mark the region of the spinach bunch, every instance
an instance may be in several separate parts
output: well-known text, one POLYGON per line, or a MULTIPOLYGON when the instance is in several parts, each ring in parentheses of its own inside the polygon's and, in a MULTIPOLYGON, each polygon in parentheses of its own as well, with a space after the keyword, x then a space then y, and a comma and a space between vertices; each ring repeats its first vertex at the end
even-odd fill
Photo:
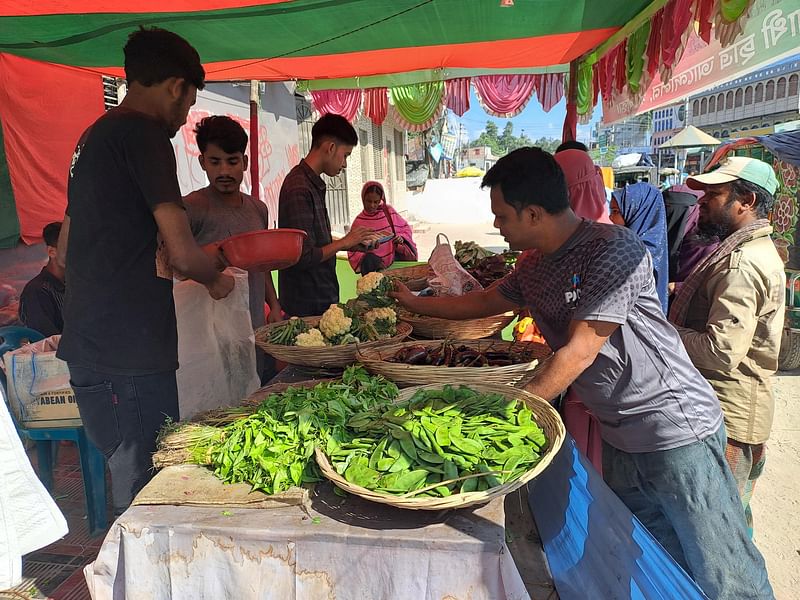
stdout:
POLYGON ((481 394, 465 386, 457 387, 446 386, 440 390, 420 390, 406 402, 388 407, 378 407, 355 414, 349 421, 347 436, 330 435, 325 446, 326 454, 331 458, 334 468, 349 482, 366 488, 391 494, 411 496, 420 494, 444 497, 452 494, 486 490, 516 479, 537 463, 547 442, 541 428, 534 422, 532 413, 528 408, 514 400, 509 401, 500 394, 481 394))
POLYGON ((255 413, 221 428, 221 435, 211 438, 203 448, 195 448, 194 454, 206 457, 216 476, 226 483, 248 482, 253 488, 271 495, 286 490, 291 486, 320 480, 321 476, 313 456, 315 445, 324 445, 329 438, 348 440, 352 437, 346 429, 346 423, 354 414, 386 406, 397 397, 398 387, 380 376, 370 376, 362 367, 350 367, 345 372, 341 381, 324 382, 311 389, 290 388, 281 394, 273 394, 265 398, 255 413))

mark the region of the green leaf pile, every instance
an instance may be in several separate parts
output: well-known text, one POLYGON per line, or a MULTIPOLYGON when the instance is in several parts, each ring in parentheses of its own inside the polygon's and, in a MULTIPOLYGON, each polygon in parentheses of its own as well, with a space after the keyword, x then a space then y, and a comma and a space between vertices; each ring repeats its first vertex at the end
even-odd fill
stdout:
POLYGON ((311 389, 290 388, 285 392, 268 396, 255 413, 221 428, 219 435, 211 436, 194 448, 192 454, 198 462, 210 465, 216 476, 226 483, 249 483, 253 489, 272 494, 287 490, 291 486, 320 480, 321 476, 313 456, 315 446, 326 442, 328 438, 349 439, 345 425, 354 414, 389 404, 396 398, 398 391, 396 385, 379 376, 370 376, 362 367, 350 367, 345 372, 341 382, 324 382, 311 389))
POLYGON ((337 472, 350 482, 365 488, 390 494, 409 495, 448 496, 452 494, 486 490, 516 479, 538 462, 546 442, 542 429, 534 422, 531 411, 514 400, 509 401, 500 394, 481 394, 467 387, 444 386, 442 390, 420 390, 407 401, 390 407, 379 407, 356 414, 348 422, 347 433, 353 433, 352 440, 329 435, 325 450, 337 472))
MULTIPOLYGON (((209 465, 224 483, 249 483, 253 489, 273 495, 294 486, 322 479, 313 454, 316 446, 323 450, 337 471, 349 482, 373 490, 395 495, 447 497, 451 494, 486 490, 514 480, 536 465, 547 442, 528 407, 497 393, 483 394, 464 386, 419 390, 408 400, 396 404, 398 387, 380 376, 370 376, 362 367, 348 367, 341 381, 324 382, 311 389, 290 388, 282 393, 269 395, 254 413, 221 427, 193 424, 180 425, 177 438, 165 436, 160 445, 176 451, 188 448, 187 461, 209 465)), ((175 425, 167 430, 175 434, 175 425)))

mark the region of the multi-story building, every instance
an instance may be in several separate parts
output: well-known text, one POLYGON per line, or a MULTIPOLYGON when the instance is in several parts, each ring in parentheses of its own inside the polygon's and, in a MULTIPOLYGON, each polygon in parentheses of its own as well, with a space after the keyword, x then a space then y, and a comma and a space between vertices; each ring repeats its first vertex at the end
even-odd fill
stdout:
POLYGON ((800 71, 800 59, 795 58, 778 63, 723 84, 690 98, 690 116, 689 123, 700 128, 720 140, 766 134, 775 132, 775 126, 798 120, 800 71))
POLYGON ((604 125, 598 122, 596 130, 596 138, 601 151, 605 151, 605 148, 616 148, 617 154, 636 153, 651 153, 651 135, 652 117, 651 113, 645 113, 608 125, 604 125))
POLYGON ((686 108, 685 103, 681 102, 651 111, 652 116, 653 132, 651 137, 652 143, 652 154, 661 156, 662 164, 671 165, 674 158, 672 150, 660 150, 659 147, 677 134, 686 124, 686 108))
POLYGON ((487 171, 497 162, 498 157, 494 156, 492 150, 489 146, 476 146, 478 147, 465 148, 461 150, 460 163, 461 167, 472 166, 487 171))

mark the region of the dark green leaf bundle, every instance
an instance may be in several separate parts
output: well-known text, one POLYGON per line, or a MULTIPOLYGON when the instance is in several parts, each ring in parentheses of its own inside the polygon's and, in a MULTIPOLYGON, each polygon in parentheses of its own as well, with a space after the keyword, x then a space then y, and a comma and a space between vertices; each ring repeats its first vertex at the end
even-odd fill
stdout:
POLYGON ((457 388, 446 386, 440 390, 420 390, 409 400, 386 409, 378 408, 355 414, 347 424, 353 435, 350 439, 332 436, 328 438, 325 450, 334 467, 347 481, 366 488, 391 494, 445 496, 457 493, 486 490, 514 480, 535 466, 546 443, 543 431, 533 420, 533 415, 528 408, 499 394, 480 394, 464 386, 457 388))
POLYGON ((220 479, 227 483, 247 482, 255 489, 271 495, 287 490, 290 486, 320 480, 320 475, 313 454, 315 446, 330 438, 346 440, 351 437, 344 426, 354 414, 390 404, 396 397, 398 392, 396 385, 379 376, 370 376, 360 367, 349 367, 340 381, 322 383, 311 389, 290 388, 283 393, 269 395, 251 416, 236 421, 221 429, 221 435, 212 437, 201 448, 197 447, 192 451, 195 456, 203 456, 220 479))

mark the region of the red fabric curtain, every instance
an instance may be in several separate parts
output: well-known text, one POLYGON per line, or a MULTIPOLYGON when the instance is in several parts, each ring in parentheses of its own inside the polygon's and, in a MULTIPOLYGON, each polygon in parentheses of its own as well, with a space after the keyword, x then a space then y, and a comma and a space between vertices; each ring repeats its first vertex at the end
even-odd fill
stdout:
POLYGON ((359 89, 343 89, 339 90, 331 90, 311 91, 312 100, 315 107, 320 114, 335 113, 344 117, 349 121, 354 121, 361 105, 362 97, 362 91, 359 89))
POLYGON ((48 223, 62 220, 66 206, 68 173, 75 146, 81 134, 104 110, 102 81, 99 75, 77 69, 49 64, 0 53, 0 117, 2 121, 8 166, 15 197, 20 226, 20 234, 24 242, 29 244, 41 241, 42 229, 48 223))
POLYGON ((445 100, 447 108, 451 109, 454 113, 460 117, 464 115, 469 110, 470 104, 470 78, 460 78, 445 81, 445 100))
POLYGON ((545 112, 549 112, 555 105, 559 103, 564 96, 564 73, 550 73, 548 74, 538 74, 534 76, 535 81, 534 85, 537 96, 545 112))
POLYGON ((388 91, 384 86, 379 88, 371 88, 364 90, 364 114, 369 118, 377 125, 381 125, 385 119, 388 111, 388 91))

